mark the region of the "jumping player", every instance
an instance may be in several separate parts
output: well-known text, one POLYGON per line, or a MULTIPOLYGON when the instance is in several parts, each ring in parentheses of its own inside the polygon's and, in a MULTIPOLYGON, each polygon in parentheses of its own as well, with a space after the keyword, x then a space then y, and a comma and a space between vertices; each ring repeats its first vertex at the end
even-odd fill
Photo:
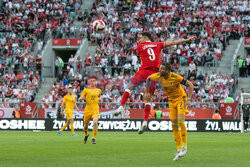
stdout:
MULTIPOLYGON (((122 97, 121 101, 120 106, 114 114, 116 116, 120 114, 120 113, 124 111, 124 106, 128 99, 132 90, 136 87, 140 85, 145 82, 148 77, 149 76, 155 73, 159 72, 159 67, 161 63, 161 51, 162 49, 173 45, 177 45, 186 42, 191 42, 197 38, 194 36, 190 37, 187 39, 172 41, 156 42, 152 42, 152 38, 150 33, 148 32, 142 32, 140 36, 139 43, 137 47, 137 54, 140 56, 141 60, 141 66, 139 70, 131 79, 131 81, 129 85, 129 89, 126 89, 122 97)), ((145 102, 144 117, 143 127, 147 126, 148 125, 144 123, 147 123, 149 115, 151 109, 151 105, 148 100, 143 102, 145 102)), ((152 82, 152 85, 149 90, 152 97, 153 94, 155 89, 155 83, 152 82)), ((141 130, 139 130, 139 135, 141 132, 141 130)))
POLYGON ((98 124, 99 114, 100 116, 98 101, 101 101, 101 97, 100 99, 101 93, 101 89, 96 88, 96 79, 95 77, 91 77, 88 82, 89 82, 89 87, 84 89, 79 100, 86 99, 86 105, 84 115, 84 131, 85 135, 84 139, 84 143, 85 145, 87 141, 89 136, 88 131, 88 127, 90 120, 93 120, 93 131, 92 140, 92 144, 96 144, 95 138, 97 134, 98 128, 98 124))
MULTIPOLYGON (((181 76, 177 74, 170 72, 171 70, 171 65, 168 63, 163 62, 160 66, 159 72, 152 75, 147 78, 146 83, 145 98, 148 102, 149 101, 151 100, 151 96, 149 91, 150 89, 150 84, 153 80, 159 83, 169 99, 169 105, 170 119, 172 123, 172 127, 175 141, 177 146, 177 153, 174 159, 172 160, 178 160, 179 158, 184 156, 187 152, 187 132, 185 124, 185 116, 187 112, 188 114, 188 108, 190 107, 193 90, 193 85, 190 81, 186 80, 181 76), (183 88, 182 88, 181 84, 187 86, 188 90, 187 94, 185 93, 183 88), (181 131, 178 131, 180 127, 181 131)), ((143 130, 142 133, 144 132, 143 130)))

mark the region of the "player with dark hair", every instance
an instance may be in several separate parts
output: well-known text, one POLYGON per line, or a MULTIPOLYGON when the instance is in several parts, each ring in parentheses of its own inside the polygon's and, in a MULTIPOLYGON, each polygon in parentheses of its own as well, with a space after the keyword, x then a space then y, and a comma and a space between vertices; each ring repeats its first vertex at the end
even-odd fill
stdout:
POLYGON ((84 89, 79 100, 81 100, 85 99, 86 101, 86 105, 84 113, 84 131, 85 135, 84 139, 84 143, 85 145, 87 141, 89 136, 88 131, 88 127, 90 120, 93 120, 93 127, 92 144, 96 144, 96 140, 95 139, 97 134, 98 128, 98 124, 99 114, 100 116, 98 101, 101 101, 101 97, 100 99, 101 93, 101 89, 96 88, 96 77, 90 77, 88 81, 89 87, 84 89))
MULTIPOLYGON (((120 106, 114 114, 116 116, 120 114, 120 113, 124 111, 124 106, 128 99, 132 90, 136 87, 140 85, 145 82, 148 77, 149 76, 155 73, 159 72, 159 67, 161 63, 161 51, 162 49, 173 45, 177 45, 186 42, 191 42, 195 40, 197 36, 192 36, 187 39, 178 40, 172 41, 156 42, 152 42, 152 38, 151 33, 147 32, 144 32, 140 34, 140 36, 139 43, 137 47, 137 54, 140 56, 141 60, 141 67, 140 67, 138 72, 131 78, 131 81, 129 85, 129 89, 126 89, 124 93, 123 94, 121 101, 120 106)), ((151 104, 146 99, 145 103, 144 116, 144 124, 147 123, 149 115, 151 108, 151 104)), ((152 98, 153 92, 154 94, 155 86, 156 84, 152 82, 152 86, 151 86, 149 91, 152 98)), ((143 125, 146 126, 148 125, 143 125)), ((140 135, 140 130, 139 133, 140 135)))
MULTIPOLYGON (((150 87, 152 81, 158 82, 168 97, 169 99, 169 107, 170 119, 172 123, 172 127, 175 141, 177 146, 177 153, 174 159, 172 160, 177 160, 181 157, 185 155, 187 152, 187 132, 185 124, 185 116, 187 112, 188 114, 188 108, 190 107, 193 90, 193 85, 190 81, 186 80, 181 76, 177 74, 171 72, 171 65, 168 63, 163 62, 160 66, 159 72, 151 75, 147 78, 146 83, 145 97, 146 101, 150 102, 151 100, 150 87), (183 88, 182 88, 181 84, 187 86, 188 88, 188 94, 186 95, 183 88), (181 131, 178 131, 180 127, 181 131)), ((146 129, 146 125, 144 128, 143 126, 141 133, 143 133, 146 129)))

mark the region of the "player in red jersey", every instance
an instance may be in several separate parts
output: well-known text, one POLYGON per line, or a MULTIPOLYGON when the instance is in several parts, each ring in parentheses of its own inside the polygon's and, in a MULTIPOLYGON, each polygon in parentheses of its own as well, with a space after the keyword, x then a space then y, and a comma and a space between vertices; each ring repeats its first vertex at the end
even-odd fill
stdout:
MULTIPOLYGON (((120 113, 124 111, 124 106, 126 102, 130 95, 130 92, 136 87, 140 85, 145 82, 148 77, 149 76, 155 73, 159 72, 159 67, 161 63, 161 51, 162 49, 173 45, 177 45, 186 42, 190 42, 195 40, 197 38, 194 36, 190 37, 187 39, 178 40, 172 41, 156 42, 152 42, 152 38, 150 33, 148 32, 142 32, 140 36, 139 43, 137 47, 137 54, 140 56, 141 60, 141 67, 140 67, 138 72, 131 78, 129 86, 129 89, 126 89, 122 97, 121 101, 120 106, 114 114, 116 116, 120 114, 120 113)), ((145 100, 144 119, 143 125, 147 125, 147 123, 149 115, 151 109, 151 105, 149 100, 145 100)), ((151 98, 154 92, 156 83, 152 81, 152 85, 150 86, 150 90, 151 98)), ((140 135, 140 131, 139 129, 139 133, 140 135)))

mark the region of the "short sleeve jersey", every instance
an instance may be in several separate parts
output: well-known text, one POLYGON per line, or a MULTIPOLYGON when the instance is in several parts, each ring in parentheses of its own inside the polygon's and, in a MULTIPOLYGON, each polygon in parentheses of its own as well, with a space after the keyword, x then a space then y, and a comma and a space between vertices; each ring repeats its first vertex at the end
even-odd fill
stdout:
POLYGON ((144 43, 139 43, 137 47, 137 54, 140 56, 141 60, 141 67, 142 69, 151 68, 158 68, 158 70, 161 63, 161 51, 163 47, 164 43, 165 42, 142 42, 144 43))
POLYGON ((73 111, 75 103, 75 95, 71 94, 73 95, 66 94, 68 95, 65 95, 63 99, 63 103, 65 104, 65 113, 73 113, 73 111))
POLYGON ((160 73, 157 73, 153 74, 150 76, 148 77, 153 81, 157 81, 162 87, 164 91, 168 97, 170 101, 177 101, 181 99, 186 98, 186 93, 185 93, 183 88, 182 88, 181 84, 185 84, 184 81, 183 77, 177 74, 170 72, 170 75, 168 79, 163 78, 165 77, 160 76, 160 73))
POLYGON ((82 91, 81 97, 85 97, 86 101, 86 104, 85 111, 96 109, 99 109, 98 101, 98 97, 102 96, 101 95, 101 89, 97 89, 96 87, 96 89, 84 88, 83 93, 82 91))

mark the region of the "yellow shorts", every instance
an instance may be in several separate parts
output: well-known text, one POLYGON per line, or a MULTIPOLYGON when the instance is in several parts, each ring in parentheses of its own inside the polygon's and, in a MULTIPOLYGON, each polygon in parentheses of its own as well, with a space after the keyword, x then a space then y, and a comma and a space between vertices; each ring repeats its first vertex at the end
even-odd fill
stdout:
POLYGON ((91 122, 89 121, 96 117, 97 118, 99 118, 100 114, 99 110, 95 111, 85 111, 84 114, 84 122, 91 122))
POLYGON ((67 120, 73 119, 73 113, 65 113, 66 115, 67 120))
POLYGON ((175 102, 169 102, 169 107, 170 117, 171 121, 173 119, 177 120, 178 118, 178 114, 183 114, 184 116, 189 112, 186 105, 186 98, 184 98, 175 102))

